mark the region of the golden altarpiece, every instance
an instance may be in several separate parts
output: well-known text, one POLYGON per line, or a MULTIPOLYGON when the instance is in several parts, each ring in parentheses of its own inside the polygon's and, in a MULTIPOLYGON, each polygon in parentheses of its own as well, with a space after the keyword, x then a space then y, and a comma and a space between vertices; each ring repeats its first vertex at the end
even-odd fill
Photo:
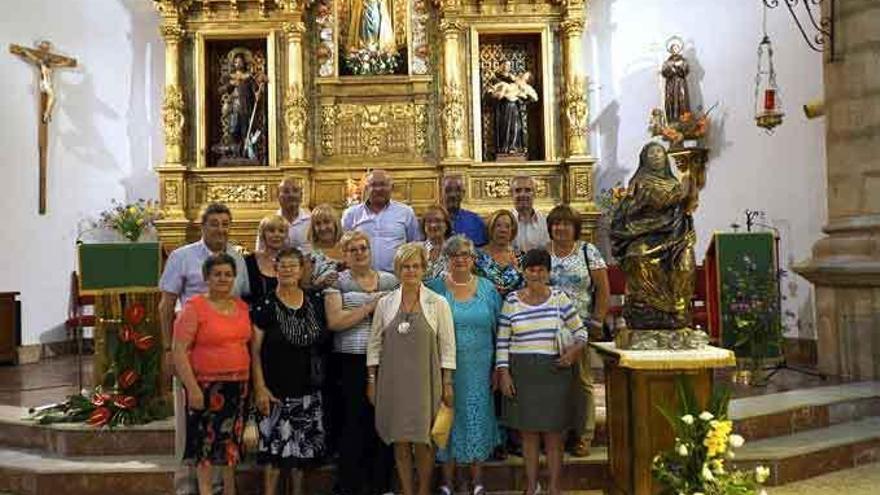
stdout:
POLYGON ((159 227, 163 242, 172 247, 197 237, 199 211, 207 202, 224 201, 235 211, 232 238, 250 247, 259 218, 276 208, 277 186, 282 176, 295 175, 304 185, 304 206, 327 202, 342 208, 350 195, 349 184, 374 167, 388 169, 394 177, 394 197, 419 209, 440 201, 440 186, 443 175, 463 176, 466 190, 463 206, 482 214, 511 205, 509 178, 515 174, 531 174, 537 185, 536 207, 545 210, 564 200, 583 213, 590 232, 598 214, 592 199, 593 159, 588 152, 586 80, 581 50, 586 10, 585 0, 154 0, 165 45, 165 81, 162 113, 166 152, 165 162, 156 166, 160 184, 160 200, 166 216, 159 227), (495 146, 493 109, 486 99, 496 74, 507 70, 525 76, 534 92, 528 106, 521 105, 522 145, 518 153, 502 154, 495 146))

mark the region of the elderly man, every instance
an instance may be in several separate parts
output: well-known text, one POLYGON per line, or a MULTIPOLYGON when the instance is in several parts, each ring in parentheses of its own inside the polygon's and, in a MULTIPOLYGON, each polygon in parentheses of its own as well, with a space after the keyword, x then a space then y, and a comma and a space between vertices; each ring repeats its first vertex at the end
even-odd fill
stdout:
POLYGON ((476 213, 461 208, 461 203, 464 192, 462 180, 460 176, 448 176, 443 179, 443 197, 445 206, 452 222, 453 233, 465 235, 478 247, 485 245, 488 241, 487 240, 486 226, 482 218, 476 213))
POLYGON ((391 200, 393 182, 391 177, 385 170, 377 169, 370 172, 367 178, 365 194, 366 202, 347 207, 342 216, 342 230, 360 230, 370 236, 373 265, 374 269, 393 273, 393 261, 397 248, 405 243, 422 239, 417 218, 412 208, 405 204, 391 200))
MULTIPOLYGON (((312 248, 308 238, 311 216, 309 210, 301 207, 303 195, 303 190, 299 181, 294 176, 286 176, 279 184, 278 200, 280 208, 276 213, 285 218, 289 224, 287 243, 289 247, 294 247, 305 253, 309 253, 312 248)), ((259 234, 256 241, 256 250, 261 251, 263 246, 259 234)))
MULTIPOLYGON (((243 259, 236 249, 228 243, 229 230, 232 218, 229 208, 225 204, 213 203, 207 206, 201 216, 202 238, 198 241, 175 249, 169 256, 159 283, 161 297, 158 308, 164 348, 166 352, 165 362, 169 367, 171 362, 170 353, 172 341, 172 328, 175 316, 175 308, 178 302, 182 305, 193 296, 207 292, 207 285, 202 273, 203 262, 211 255, 225 252, 236 260, 236 279, 233 291, 237 295, 246 295, 249 291, 246 267, 243 259)), ((174 385, 175 433, 175 455, 181 460, 184 452, 186 416, 184 391, 176 379, 174 385)), ((198 494, 195 472, 192 466, 181 466, 175 474, 175 494, 198 494)), ((220 486, 221 478, 217 476, 214 481, 215 487, 220 486)))
POLYGON ((514 211, 517 218, 518 232, 513 244, 515 249, 520 252, 525 252, 534 248, 546 248, 550 241, 545 216, 534 209, 535 183, 532 177, 525 175, 519 175, 511 178, 510 185, 511 194, 514 202, 514 211))

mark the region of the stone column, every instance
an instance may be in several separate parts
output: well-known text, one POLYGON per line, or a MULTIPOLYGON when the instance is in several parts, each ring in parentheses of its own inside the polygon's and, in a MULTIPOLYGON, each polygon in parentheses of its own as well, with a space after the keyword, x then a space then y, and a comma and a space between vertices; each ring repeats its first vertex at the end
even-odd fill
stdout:
POLYGON ((564 131, 567 157, 587 156, 588 152, 587 132, 588 128, 588 110, 586 90, 586 75, 583 70, 581 45, 584 28, 583 11, 575 13, 569 13, 560 25, 562 35, 564 59, 563 69, 564 73, 563 100, 562 105, 565 118, 565 126, 564 131))
POLYGON ((465 100, 460 68, 463 64, 460 55, 460 46, 459 39, 463 26, 460 21, 453 19, 443 19, 439 25, 444 37, 444 54, 443 105, 442 110, 445 144, 445 160, 457 161, 465 159, 466 146, 465 141, 466 120, 465 113, 465 100))
MULTIPOLYGON (((811 259, 796 267, 795 271, 815 284, 818 364, 821 372, 859 379, 880 379, 880 107, 880 71, 869 69, 876 66, 880 51, 880 3, 861 0, 837 0, 836 17, 834 21, 834 59, 825 54, 824 76, 826 119, 828 222, 824 229, 827 236, 815 242, 811 259)), ((822 6, 826 16, 828 7, 826 1, 822 6)))
POLYGON ((162 109, 162 114, 166 153, 165 161, 166 165, 180 165, 183 157, 183 132, 185 121, 184 102, 180 84, 180 43, 183 37, 183 29, 175 23, 161 25, 161 34, 165 43, 165 88, 162 109))
POLYGON ((285 23, 283 27, 287 42, 287 79, 288 85, 284 102, 284 117, 289 157, 292 162, 301 162, 305 160, 306 154, 305 150, 308 114, 308 103, 303 88, 303 66, 302 37, 306 29, 305 24, 300 21, 285 23))

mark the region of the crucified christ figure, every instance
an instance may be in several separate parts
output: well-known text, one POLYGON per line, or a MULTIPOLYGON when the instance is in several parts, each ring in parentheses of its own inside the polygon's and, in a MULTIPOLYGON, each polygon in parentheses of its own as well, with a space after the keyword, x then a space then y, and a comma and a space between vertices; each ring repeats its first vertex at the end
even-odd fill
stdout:
POLYGON ((41 41, 35 49, 13 44, 10 45, 10 52, 21 57, 26 61, 36 65, 40 71, 40 92, 46 97, 41 99, 41 118, 43 123, 48 123, 51 119, 51 114, 55 101, 55 96, 51 78, 53 69, 63 67, 76 67, 77 63, 76 59, 56 54, 50 52, 51 44, 47 41, 41 41))

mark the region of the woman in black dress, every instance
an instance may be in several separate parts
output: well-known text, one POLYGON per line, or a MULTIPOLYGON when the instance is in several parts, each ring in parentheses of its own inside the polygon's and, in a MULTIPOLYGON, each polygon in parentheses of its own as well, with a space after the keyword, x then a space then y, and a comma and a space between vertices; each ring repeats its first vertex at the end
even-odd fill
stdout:
POLYGON ((279 251, 284 248, 288 237, 289 224, 285 218, 276 214, 264 217, 261 221, 258 228, 259 244, 260 250, 248 254, 244 257, 250 290, 250 294, 244 299, 251 305, 264 299, 266 295, 273 292, 277 284, 275 269, 275 258, 279 251))
POLYGON ((258 450, 258 462, 264 466, 264 494, 276 494, 281 469, 293 469, 293 485, 296 494, 304 493, 302 485, 303 469, 317 465, 325 454, 325 432, 322 417, 322 395, 320 391, 323 371, 319 348, 324 332, 323 309, 319 300, 303 291, 300 285, 305 262, 302 253, 294 248, 284 248, 276 257, 277 288, 255 304, 252 309, 254 332, 251 351, 255 402, 258 410, 259 443, 258 450))

